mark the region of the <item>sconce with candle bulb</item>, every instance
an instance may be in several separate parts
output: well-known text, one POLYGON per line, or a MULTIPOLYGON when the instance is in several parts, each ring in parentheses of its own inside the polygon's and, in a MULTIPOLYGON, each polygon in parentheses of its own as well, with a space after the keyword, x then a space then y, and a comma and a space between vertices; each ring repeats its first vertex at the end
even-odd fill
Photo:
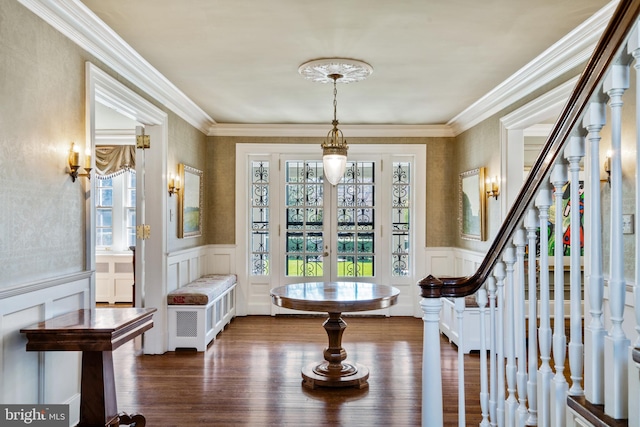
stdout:
POLYGON ((611 152, 607 151, 604 164, 604 171, 607 173, 607 177, 606 181, 611 187, 611 152))
POLYGON ((488 198, 489 197, 493 197, 496 201, 500 193, 499 190, 498 178, 494 177, 489 180, 486 181, 485 186, 485 190, 488 198))
POLYGON ((72 142, 68 158, 68 161, 70 170, 69 174, 72 178, 72 182, 75 182, 78 177, 85 177, 90 180, 91 174, 91 157, 90 150, 91 149, 87 148, 85 156, 85 165, 84 167, 85 173, 79 173, 80 168, 81 169, 79 157, 79 151, 75 146, 75 142, 72 142))
POLYGON ((168 189, 169 195, 170 197, 174 194, 178 193, 180 189, 180 177, 179 175, 175 175, 172 173, 169 174, 168 189))

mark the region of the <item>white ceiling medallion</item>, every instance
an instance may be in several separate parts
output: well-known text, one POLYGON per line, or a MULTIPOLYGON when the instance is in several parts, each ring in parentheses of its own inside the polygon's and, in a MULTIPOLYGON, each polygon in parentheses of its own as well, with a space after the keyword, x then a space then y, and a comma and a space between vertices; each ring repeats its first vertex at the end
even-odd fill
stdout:
POLYGON ((299 66, 298 71, 305 78, 312 81, 322 83, 334 83, 334 78, 330 76, 340 75, 341 77, 337 79, 337 83, 349 83, 361 81, 367 78, 373 71, 373 67, 369 64, 365 62, 353 59, 341 58, 325 58, 308 61, 299 66))

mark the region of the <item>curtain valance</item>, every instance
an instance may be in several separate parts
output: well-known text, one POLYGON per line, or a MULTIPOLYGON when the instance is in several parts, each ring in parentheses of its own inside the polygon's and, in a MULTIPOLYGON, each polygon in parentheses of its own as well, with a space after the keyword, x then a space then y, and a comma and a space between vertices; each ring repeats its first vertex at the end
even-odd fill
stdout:
POLYGON ((97 176, 98 179, 108 179, 123 173, 128 170, 135 170, 135 146, 131 145, 119 145, 115 146, 96 146, 95 160, 97 176))

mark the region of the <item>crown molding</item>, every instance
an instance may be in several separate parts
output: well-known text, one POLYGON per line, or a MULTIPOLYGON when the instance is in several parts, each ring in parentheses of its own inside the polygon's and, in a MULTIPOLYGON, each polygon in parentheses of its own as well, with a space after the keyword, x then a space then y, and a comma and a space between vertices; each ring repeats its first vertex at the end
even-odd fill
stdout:
MULTIPOLYGON (((208 136, 234 136, 257 137, 325 137, 330 129, 330 125, 321 125, 317 124, 311 125, 281 124, 230 124, 218 123, 209 130, 208 136)), ((453 131, 449 125, 341 125, 340 129, 345 133, 346 138, 365 137, 454 137, 453 131)))
POLYGON ((527 128, 523 130, 523 136, 528 137, 548 137, 551 132, 553 128, 553 124, 537 124, 527 128))
POLYGON ((134 85, 139 88, 178 115, 190 124, 204 133, 216 122, 149 63, 79 0, 17 0, 24 6, 89 53, 97 58, 134 85))
POLYGON ((617 6, 619 0, 613 0, 608 4, 536 58, 495 88, 448 122, 456 136, 493 115, 579 65, 583 63, 588 59, 617 6))
MULTIPOLYGON (((218 124, 213 119, 141 56, 79 0, 17 0, 23 5, 89 53, 202 132, 210 136, 323 136, 327 129, 315 131, 317 125, 250 125, 218 124)), ((401 137, 456 136, 505 108, 587 60, 619 1, 613 0, 590 18, 509 78, 444 125, 362 125, 344 126, 343 130, 349 130, 351 136, 396 136, 401 137)))
POLYGON ((136 129, 95 129, 95 135, 96 145, 136 145, 136 129))
POLYGON ((532 121, 544 121, 555 115, 557 116, 560 112, 559 110, 571 94, 578 82, 579 76, 575 76, 567 81, 521 107, 504 116, 500 120, 500 125, 507 129, 525 129, 529 127, 532 121))

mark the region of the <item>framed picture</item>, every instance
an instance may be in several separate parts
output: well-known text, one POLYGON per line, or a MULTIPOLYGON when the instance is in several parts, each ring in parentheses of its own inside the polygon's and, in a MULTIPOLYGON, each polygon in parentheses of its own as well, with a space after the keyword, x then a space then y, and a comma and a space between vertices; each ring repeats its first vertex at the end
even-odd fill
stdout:
POLYGON ((178 195, 179 228, 178 233, 178 238, 195 237, 202 235, 202 209, 203 187, 203 172, 192 167, 180 163, 178 166, 182 188, 178 195))
POLYGON ((460 232, 461 238, 471 240, 485 240, 485 194, 484 190, 485 168, 478 168, 460 174, 459 179, 459 214, 460 232))
MULTIPOLYGON (((578 192, 579 199, 577 205, 571 198, 571 182, 566 183, 563 188, 562 201, 562 241, 557 243, 555 238, 556 216, 555 193, 553 196, 553 202, 549 209, 548 230, 548 254, 550 258, 550 265, 554 262, 554 258, 556 248, 560 249, 565 259, 564 265, 569 265, 570 261, 571 249, 570 244, 572 231, 571 222, 571 209, 575 207, 579 209, 580 222, 579 227, 580 257, 584 256, 584 180, 580 178, 578 192)), ((538 238, 538 246, 540 241, 538 238)))

